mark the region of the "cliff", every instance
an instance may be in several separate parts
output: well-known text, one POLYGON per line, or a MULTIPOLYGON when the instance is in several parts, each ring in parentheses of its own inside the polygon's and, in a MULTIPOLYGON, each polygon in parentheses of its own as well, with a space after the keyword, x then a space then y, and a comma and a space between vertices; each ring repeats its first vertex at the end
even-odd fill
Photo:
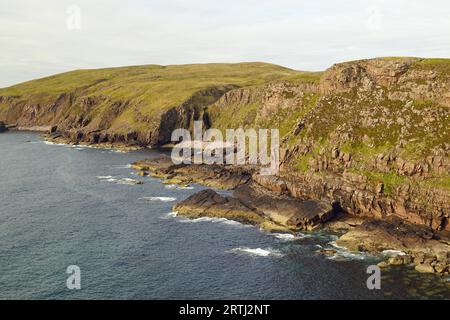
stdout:
POLYGON ((300 72, 278 66, 264 63, 239 63, 237 64, 215 64, 160 66, 156 65, 89 70, 78 70, 28 82, 0 90, 0 119, 10 124, 16 124, 19 128, 51 126, 68 140, 95 143, 118 143, 135 144, 143 146, 169 143, 172 130, 180 126, 189 127, 193 120, 202 119, 204 107, 214 102, 226 92, 235 88, 256 85, 292 76, 300 72))
POLYGON ((413 223, 426 225, 437 231, 449 229, 450 195, 449 157, 450 143, 450 59, 382 58, 336 64, 324 72, 312 73, 299 72, 269 64, 253 63, 225 65, 221 64, 178 66, 152 66, 76 71, 26 83, 0 90, 0 120, 23 127, 40 126, 52 126, 54 131, 74 142, 82 141, 91 143, 118 142, 141 145, 159 145, 169 142, 171 131, 178 127, 192 128, 192 121, 201 119, 209 126, 221 129, 242 127, 263 128, 279 128, 282 139, 282 166, 280 176, 274 180, 254 175, 254 180, 267 189, 287 194, 300 199, 318 199, 339 204, 345 211, 355 215, 385 219, 394 216, 413 223))
POLYGON ((322 74, 310 75, 307 80, 278 82, 256 87, 239 89, 228 92, 208 109, 212 123, 221 128, 237 126, 271 128, 279 126, 283 141, 283 162, 281 176, 276 184, 263 177, 255 177, 260 184, 274 191, 278 190, 281 183, 289 194, 297 198, 325 199, 338 202, 345 211, 361 216, 381 218, 396 216, 417 224, 424 224, 436 230, 449 230, 450 195, 449 155, 450 145, 450 60, 436 59, 393 58, 349 62, 335 65, 322 74))

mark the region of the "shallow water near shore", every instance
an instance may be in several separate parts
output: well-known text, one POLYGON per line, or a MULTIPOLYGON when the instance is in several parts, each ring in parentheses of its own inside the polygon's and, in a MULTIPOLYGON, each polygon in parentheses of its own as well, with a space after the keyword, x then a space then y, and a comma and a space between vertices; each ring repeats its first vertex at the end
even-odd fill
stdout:
POLYGON ((82 298, 129 299, 429 299, 450 299, 450 286, 448 279, 433 275, 424 275, 407 268, 392 268, 382 271, 381 290, 367 290, 367 266, 378 263, 379 257, 350 253, 333 245, 334 235, 321 232, 292 235, 272 234, 225 219, 202 219, 188 220, 173 213, 171 208, 177 202, 204 188, 198 185, 187 188, 163 185, 159 179, 137 176, 128 165, 135 160, 159 156, 162 151, 150 150, 125 153, 77 146, 45 144, 40 136, 32 133, 11 132, 0 135, 0 299, 78 299, 82 298), (77 264, 81 269, 81 290, 67 290, 66 285, 66 267, 77 264), (328 257, 316 252, 321 249, 335 249, 337 253, 328 257))

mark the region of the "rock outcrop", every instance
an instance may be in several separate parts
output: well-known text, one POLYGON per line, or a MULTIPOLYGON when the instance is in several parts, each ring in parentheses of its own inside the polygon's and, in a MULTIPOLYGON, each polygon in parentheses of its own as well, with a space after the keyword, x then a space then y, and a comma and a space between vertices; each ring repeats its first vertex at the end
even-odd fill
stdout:
MULTIPOLYGON (((262 176, 255 170, 230 166, 186 165, 174 165, 169 157, 137 161, 131 166, 143 175, 152 175, 163 179, 167 183, 176 183, 184 185, 194 183, 213 185, 217 188, 231 190, 233 195, 223 196, 210 189, 199 191, 172 207, 178 214, 192 219, 205 217, 214 218, 223 218, 257 226, 272 231, 294 232, 321 228, 341 235, 336 243, 351 250, 379 255, 387 251, 400 253, 380 263, 380 267, 407 265, 414 265, 418 271, 423 272, 445 274, 449 273, 450 234, 445 231, 438 232, 427 226, 407 222, 394 215, 380 217, 347 215, 338 202, 330 202, 334 197, 323 197, 321 201, 294 197, 290 193, 291 183, 281 177, 269 176, 262 176), (237 178, 243 175, 247 175, 243 181, 237 178)), ((328 250, 321 250, 322 254, 333 254, 328 250)))
POLYGON ((258 182, 276 193, 283 192, 300 199, 319 199, 337 203, 348 213, 364 217, 383 219, 394 215, 407 221, 428 226, 435 230, 450 230, 449 218, 450 206, 449 188, 450 176, 450 103, 450 61, 444 59, 384 58, 349 62, 335 65, 315 80, 304 83, 281 82, 267 86, 232 90, 207 109, 211 114, 212 123, 219 127, 223 124, 230 127, 246 126, 265 128, 279 127, 282 138, 282 163, 280 177, 258 182))
POLYGON ((238 187, 232 195, 250 208, 262 213, 272 221, 284 226, 291 230, 312 230, 321 226, 332 218, 335 213, 334 209, 331 204, 323 201, 315 200, 301 200, 285 197, 275 196, 274 194, 265 192, 250 184, 246 184, 238 187))
POLYGON ((335 215, 335 208, 327 202, 316 200, 303 200, 295 199, 286 195, 272 193, 252 180, 253 168, 242 168, 233 166, 189 165, 174 165, 169 157, 160 157, 160 158, 138 161, 132 164, 133 168, 138 170, 143 175, 150 175, 164 179, 164 183, 174 183, 184 185, 195 183, 233 191, 233 196, 223 197, 212 190, 202 191, 177 204, 173 209, 180 214, 193 218, 204 217, 220 217, 253 224, 258 224, 265 228, 272 229, 283 229, 292 231, 299 230, 312 230, 321 226, 335 215))
POLYGON ((234 189, 240 185, 247 183, 251 177, 252 168, 228 166, 225 167, 217 165, 174 165, 170 157, 163 156, 155 159, 141 160, 132 164, 132 167, 140 171, 145 175, 150 175, 164 179, 162 183, 173 184, 171 183, 186 185, 192 183, 198 183, 206 186, 229 190, 234 189))
POLYGON ((215 102, 227 92, 235 88, 261 84, 297 74, 297 71, 266 63, 240 63, 236 64, 220 64, 164 66, 152 65, 92 70, 78 70, 32 81, 8 88, 0 89, 0 117, 8 123, 16 123, 18 127, 56 126, 59 134, 58 138, 74 143, 93 144, 101 143, 146 146, 154 146, 169 143, 173 130, 180 127, 190 129, 194 120, 202 120, 208 123, 207 116, 204 112, 205 107, 215 102))
POLYGON ((232 197, 225 197, 218 194, 214 191, 209 189, 201 191, 193 195, 181 202, 175 205, 172 209, 179 214, 191 218, 209 217, 224 218, 244 223, 256 225, 262 224, 265 220, 264 216, 246 206, 240 201, 232 197))
POLYGON ((280 196, 287 196, 299 200, 314 199, 338 206, 347 213, 365 218, 385 219, 394 216, 415 224, 424 225, 436 231, 449 230, 450 198, 449 193, 450 171, 450 59, 382 58, 340 63, 321 73, 305 73, 263 64, 164 67, 152 66, 115 70, 91 71, 81 75, 89 80, 73 84, 63 76, 60 80, 65 89, 54 93, 41 92, 52 79, 43 79, 33 82, 35 89, 29 92, 31 86, 0 89, 0 117, 9 123, 17 123, 18 127, 52 126, 51 138, 77 143, 100 144, 116 144, 135 147, 160 145, 169 142, 172 129, 180 127, 192 130, 193 121, 202 120, 207 128, 279 128, 281 137, 281 171, 279 177, 259 178, 251 168, 236 168, 224 171, 216 166, 204 167, 184 166, 159 169, 152 173, 170 181, 188 183, 193 180, 212 187, 225 184, 232 189, 251 180, 280 196), (125 82, 119 81, 121 72, 127 74, 125 82))
POLYGON ((406 265, 414 265, 417 271, 425 273, 430 273, 449 274, 450 270, 450 244, 448 235, 442 235, 434 233, 428 228, 407 223, 400 219, 393 217, 382 220, 366 220, 348 229, 346 233, 339 238, 336 243, 353 251, 368 252, 374 254, 379 254, 387 251, 400 252, 400 254, 392 256, 378 266, 382 267, 406 265))

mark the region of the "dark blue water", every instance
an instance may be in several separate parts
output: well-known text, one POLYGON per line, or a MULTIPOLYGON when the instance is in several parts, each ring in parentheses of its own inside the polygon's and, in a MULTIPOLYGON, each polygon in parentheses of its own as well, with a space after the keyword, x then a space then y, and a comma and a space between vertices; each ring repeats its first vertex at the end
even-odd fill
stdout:
POLYGON ((369 291, 366 285, 366 267, 379 261, 375 258, 341 252, 332 258, 317 254, 318 246, 331 247, 332 235, 317 233, 300 235, 295 239, 288 239, 250 227, 227 221, 202 219, 193 221, 168 215, 176 202, 185 198, 203 188, 195 185, 192 189, 170 189, 154 178, 136 176, 127 165, 139 159, 158 156, 160 151, 142 151, 123 153, 107 150, 44 144, 39 135, 28 133, 0 133, 0 299, 77 299, 81 298, 156 299, 317 299, 450 298, 449 286, 445 279, 430 275, 421 275, 405 268, 383 271, 382 290, 369 291), (77 264, 81 269, 81 290, 68 290, 66 286, 66 267, 77 264), (144 185, 134 185, 124 178, 144 181, 144 185), (161 199, 153 199, 149 197, 166 197, 161 199))

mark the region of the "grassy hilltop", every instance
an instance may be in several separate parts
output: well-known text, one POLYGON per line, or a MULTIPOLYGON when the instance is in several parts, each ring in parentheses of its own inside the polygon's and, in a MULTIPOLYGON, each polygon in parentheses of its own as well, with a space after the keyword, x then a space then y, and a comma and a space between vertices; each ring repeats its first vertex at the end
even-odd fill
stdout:
POLYGON ((34 120, 41 124, 50 123, 55 124, 69 118, 74 118, 82 114, 91 124, 91 129, 95 129, 95 123, 101 122, 101 118, 107 114, 113 105, 122 104, 128 105, 110 122, 108 128, 100 128, 120 132, 145 129, 146 123, 139 118, 158 115, 163 111, 180 105, 197 92, 211 88, 226 86, 240 87, 256 85, 298 75, 299 72, 278 66, 264 63, 240 63, 236 64, 202 64, 163 66, 153 65, 87 70, 77 70, 19 84, 8 88, 0 89, 0 96, 12 97, 15 104, 14 110, 8 107, 8 103, 0 103, 0 117, 10 122, 14 122, 24 108, 24 104, 39 106, 34 120), (46 110, 45 106, 51 104, 64 94, 73 96, 70 110, 66 110, 61 114, 46 110), (87 110, 83 109, 83 102, 90 98, 94 105, 87 110))

